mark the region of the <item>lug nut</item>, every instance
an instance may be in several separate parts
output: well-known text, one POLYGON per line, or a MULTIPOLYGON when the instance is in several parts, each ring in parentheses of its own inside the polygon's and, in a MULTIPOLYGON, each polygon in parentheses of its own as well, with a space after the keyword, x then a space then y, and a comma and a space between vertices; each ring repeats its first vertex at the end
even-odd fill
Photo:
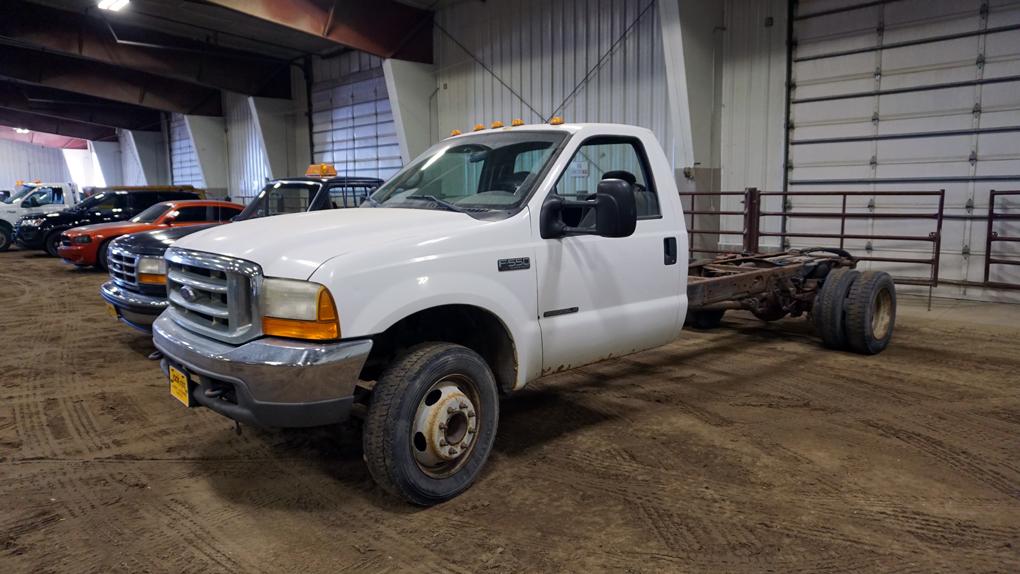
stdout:
POLYGON ((448 445, 447 439, 443 438, 441 440, 440 438, 439 445, 442 447, 444 447, 448 445))
POLYGON ((467 409, 468 407, 467 403, 466 403, 462 401, 459 404, 460 408, 463 409, 467 409))
POLYGON ((445 422, 443 422, 438 425, 438 426, 440 430, 447 430, 447 423, 445 422))
POLYGON ((467 416, 470 418, 474 418, 476 415, 474 411, 472 410, 473 411, 468 411, 467 416))
POLYGON ((456 413, 458 409, 453 406, 449 406, 447 410, 448 414, 452 414, 456 413))
POLYGON ((453 447, 450 447, 448 451, 448 454, 451 456, 455 456, 459 453, 457 453, 457 449, 453 447))

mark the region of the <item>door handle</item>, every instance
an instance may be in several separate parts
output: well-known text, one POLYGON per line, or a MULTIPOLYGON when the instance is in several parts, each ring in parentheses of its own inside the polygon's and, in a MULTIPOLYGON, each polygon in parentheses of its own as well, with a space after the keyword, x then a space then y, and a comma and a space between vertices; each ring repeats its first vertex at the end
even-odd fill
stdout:
POLYGON ((677 239, 674 237, 664 238, 664 265, 673 265, 677 263, 677 239))

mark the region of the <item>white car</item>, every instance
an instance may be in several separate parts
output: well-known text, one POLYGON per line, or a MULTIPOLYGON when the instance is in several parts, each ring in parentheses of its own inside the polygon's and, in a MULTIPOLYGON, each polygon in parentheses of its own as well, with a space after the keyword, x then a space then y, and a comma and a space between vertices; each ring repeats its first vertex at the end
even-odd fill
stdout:
POLYGON ((25 217, 59 211, 73 206, 80 202, 81 198, 79 190, 76 184, 69 182, 47 183, 27 184, 8 198, 0 200, 0 251, 8 250, 12 242, 14 228, 19 219, 25 217))

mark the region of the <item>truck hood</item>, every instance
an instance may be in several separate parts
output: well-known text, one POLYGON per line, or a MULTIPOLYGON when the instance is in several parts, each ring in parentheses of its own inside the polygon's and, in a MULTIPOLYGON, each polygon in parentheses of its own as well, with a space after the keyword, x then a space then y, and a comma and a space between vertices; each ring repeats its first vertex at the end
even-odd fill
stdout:
POLYGON ((463 213, 424 209, 400 208, 351 208, 282 215, 233 223, 192 234, 175 242, 175 247, 235 257, 259 264, 266 276, 307 279, 326 261, 356 251, 364 251, 376 246, 413 242, 445 236, 488 224, 463 213))

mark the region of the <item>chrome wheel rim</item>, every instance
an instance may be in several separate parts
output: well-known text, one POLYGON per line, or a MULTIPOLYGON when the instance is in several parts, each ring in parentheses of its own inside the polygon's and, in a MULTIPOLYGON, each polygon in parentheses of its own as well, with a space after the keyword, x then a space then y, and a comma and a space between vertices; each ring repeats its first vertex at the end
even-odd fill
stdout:
POLYGON ((433 478, 445 478, 457 472, 469 458, 474 448, 479 431, 480 418, 478 410, 479 399, 474 382, 465 375, 448 375, 432 384, 419 402, 410 433, 411 450, 417 465, 425 474, 433 478))

